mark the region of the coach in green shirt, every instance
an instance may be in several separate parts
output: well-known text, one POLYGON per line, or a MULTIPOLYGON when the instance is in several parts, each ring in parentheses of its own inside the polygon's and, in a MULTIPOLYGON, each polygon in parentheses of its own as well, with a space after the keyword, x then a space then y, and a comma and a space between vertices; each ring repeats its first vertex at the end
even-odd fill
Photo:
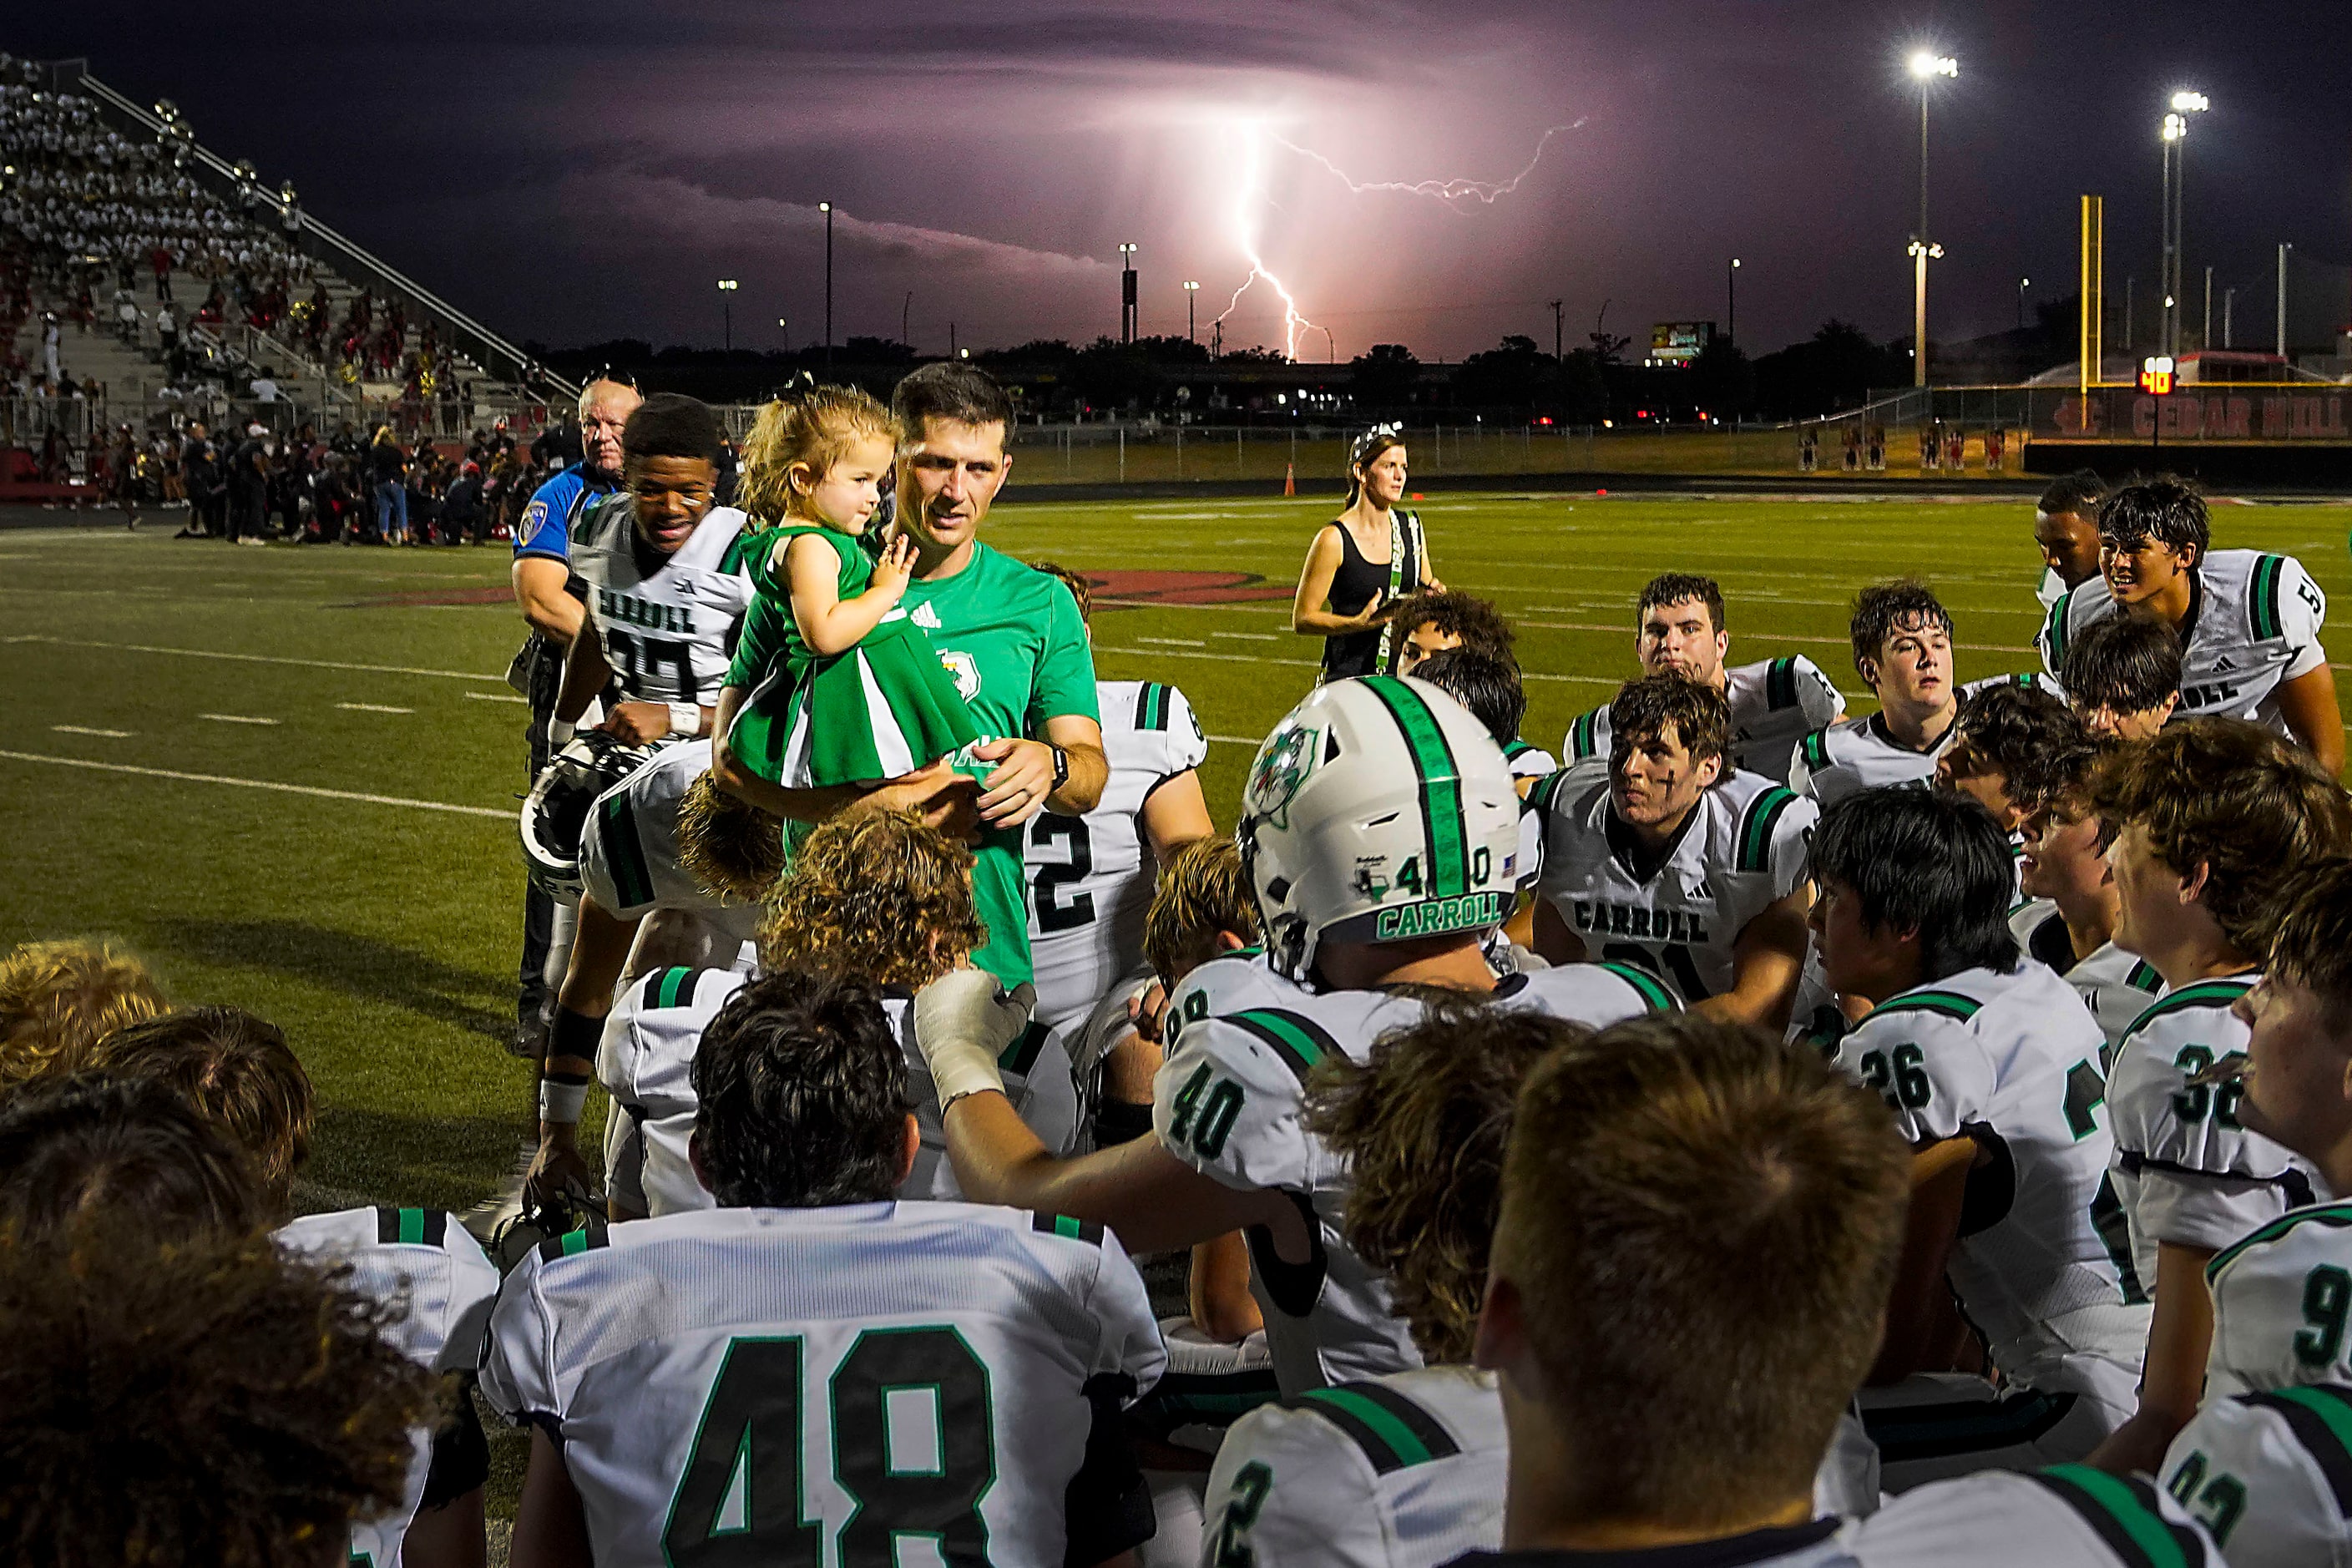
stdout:
MULTIPOLYGON (((1006 442, 1014 414, 1007 394, 986 374, 960 362, 925 365, 898 384, 891 403, 898 435, 894 531, 915 542, 917 566, 900 605, 930 639, 987 739, 968 752, 877 787, 783 788, 751 776, 718 744, 712 766, 723 787, 792 821, 814 823, 850 808, 913 808, 950 832, 978 831, 973 892, 990 937, 973 961, 1010 986, 1031 978, 1021 828, 1042 810, 1080 816, 1096 805, 1107 781, 1090 648, 1075 601, 1063 584, 979 542, 977 531, 1013 466, 1006 442)), ((731 687, 713 729, 723 738, 732 719, 731 687)))

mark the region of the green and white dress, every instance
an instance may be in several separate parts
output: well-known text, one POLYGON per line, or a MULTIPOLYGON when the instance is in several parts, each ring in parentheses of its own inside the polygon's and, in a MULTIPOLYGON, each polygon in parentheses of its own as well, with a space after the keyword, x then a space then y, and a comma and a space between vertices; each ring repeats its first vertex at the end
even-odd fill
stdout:
POLYGON ((817 655, 803 640, 792 613, 788 584, 773 564, 778 546, 798 535, 814 535, 839 557, 838 595, 844 601, 865 592, 873 581, 873 563, 854 536, 818 525, 790 525, 765 532, 753 544, 751 564, 760 593, 747 618, 727 683, 748 690, 730 733, 729 747, 749 771, 787 788, 803 788, 882 780, 900 776, 982 739, 952 676, 904 604, 895 607, 854 647, 838 655, 817 655))

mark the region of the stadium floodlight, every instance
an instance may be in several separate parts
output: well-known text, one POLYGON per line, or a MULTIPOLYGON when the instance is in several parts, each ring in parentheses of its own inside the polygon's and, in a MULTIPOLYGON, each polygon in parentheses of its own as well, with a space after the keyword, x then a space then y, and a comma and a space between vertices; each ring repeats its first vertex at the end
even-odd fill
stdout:
POLYGON ((834 205, 828 200, 819 202, 818 206, 825 220, 824 314, 824 342, 827 370, 831 368, 834 334, 834 205))
POLYGON ((719 279, 716 284, 722 298, 723 336, 722 341, 724 349, 731 350, 731 294, 740 289, 739 280, 732 279, 719 279))
POLYGON ((1914 363, 1916 386, 1926 386, 1927 374, 1926 348, 1927 338, 1927 291, 1928 259, 1941 257, 1941 249, 1931 242, 1928 226, 1928 119, 1932 83, 1938 78, 1958 79, 1958 59, 1923 48, 1909 56, 1909 70, 1919 85, 1920 115, 1919 162, 1919 221, 1909 253, 1915 258, 1914 363))
POLYGON ((2210 100, 2202 93, 2185 90, 2174 93, 2170 101, 2171 110, 2180 112, 2200 112, 2210 109, 2210 100))
POLYGON ((2183 115, 2177 113, 2168 113, 2163 121, 2160 132, 2163 140, 2168 142, 2179 141, 2185 137, 2188 122, 2183 115))
POLYGON ((1196 342, 1195 310, 1198 291, 1202 286, 1199 281, 1187 279, 1182 282, 1181 287, 1187 292, 1188 331, 1188 342, 1196 342))
POLYGON ((1958 75, 1958 63, 1956 58, 1937 56, 1931 51, 1922 50, 1914 53, 1908 60, 1910 74, 1923 81, 1937 77, 1956 79, 1958 75))

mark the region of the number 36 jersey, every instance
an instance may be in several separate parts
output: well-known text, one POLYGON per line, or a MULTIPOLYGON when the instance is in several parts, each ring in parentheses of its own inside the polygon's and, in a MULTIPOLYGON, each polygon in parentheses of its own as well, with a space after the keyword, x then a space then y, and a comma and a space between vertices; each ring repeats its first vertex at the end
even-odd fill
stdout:
POLYGON ((1029 940, 1037 994, 1036 1022, 1049 1030, 1083 1016, 1141 957, 1142 925, 1153 891, 1153 861, 1139 816, 1151 794, 1169 779, 1200 766, 1208 744, 1183 693, 1172 686, 1145 680, 1096 682, 1108 777, 1097 808, 1079 816, 1041 812, 1024 829, 1024 861, 1030 889, 1029 940))
MULTIPOLYGON (((1424 1006, 1414 997, 1369 991, 1276 991, 1248 958, 1234 956, 1202 964, 1179 988, 1178 1000, 1227 991, 1249 1005, 1184 1021, 1154 1081, 1153 1131, 1169 1154, 1231 1188, 1280 1190, 1291 1195, 1315 1233, 1311 1256, 1302 1264, 1282 1259, 1263 1230, 1250 1232, 1253 1289, 1261 1301, 1276 1376, 1285 1394, 1420 1366, 1421 1357, 1393 1310, 1384 1279, 1348 1248, 1339 1226, 1349 1185, 1347 1167, 1304 1124, 1305 1085, 1316 1064, 1333 1054, 1361 1062, 1380 1035, 1419 1023, 1424 1006), (1220 973, 1235 974, 1235 986, 1220 986, 1220 973)), ((1643 969, 1628 965, 1570 964, 1505 979, 1493 991, 1491 1005, 1532 1011, 1597 1028, 1675 1004, 1669 990, 1643 969)))
MULTIPOLYGON (((1113 1237, 1092 1225, 1021 1211, 963 1204, 886 1203, 803 1210, 725 1209, 620 1225, 575 1253, 552 1241, 526 1258, 504 1284, 481 1382, 486 1397, 509 1419, 543 1425, 558 1438, 583 1505, 593 1557, 604 1568, 645 1568, 728 1558, 778 1563, 887 1564, 922 1539, 947 1562, 1056 1565, 1099 1539, 1076 1510, 1108 1489, 1078 1484, 1092 1430, 1159 1378, 1166 1357, 1140 1276, 1113 1237)), ((1084 1556, 1091 1563, 1135 1543, 1131 1537, 1084 1556)))
POLYGON ((1660 865, 1644 878, 1634 864, 1639 851, 1612 806, 1608 781, 1573 771, 1553 775, 1538 785, 1528 804, 1547 819, 1539 892, 1583 943, 1588 959, 1637 963, 1672 983, 1689 1004, 1728 991, 1736 979, 1735 946, 1742 931, 1763 909, 1795 891, 1806 879, 1810 834, 1820 815, 1817 805, 1758 774, 1736 770, 1705 791, 1660 865))
POLYGON ((666 556, 641 549, 635 534, 631 499, 622 494, 592 500, 574 526, 571 547, 572 566, 587 584, 586 609, 626 699, 644 701, 715 703, 725 679, 738 631, 755 591, 740 552, 747 519, 733 508, 713 507, 677 551, 666 556), (652 572, 642 569, 641 558, 656 562, 652 572))
POLYGON ((2012 974, 1977 967, 1895 995, 1864 1018, 1837 1044, 1837 1066, 1885 1100, 1906 1141, 1916 1146, 1967 1136, 1989 1156, 1969 1177, 1966 1215, 1946 1270, 1964 1313, 1986 1336, 1994 1363, 2012 1381, 2049 1392, 2079 1391, 2079 1376, 2098 1370, 2067 1365, 2080 1353, 2137 1368, 2147 1328, 2146 1297, 2132 1269, 2120 1205, 2106 1175, 2112 1150, 2098 1067, 2104 1036, 2073 988, 2042 963, 2023 959, 2012 974))

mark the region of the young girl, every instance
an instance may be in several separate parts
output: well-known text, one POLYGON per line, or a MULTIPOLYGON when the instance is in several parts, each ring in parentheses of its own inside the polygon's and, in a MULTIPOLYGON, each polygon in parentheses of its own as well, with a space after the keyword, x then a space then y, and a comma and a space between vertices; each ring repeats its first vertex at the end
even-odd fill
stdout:
POLYGON ((761 592, 747 617, 727 683, 746 692, 728 736, 729 751, 749 772, 793 789, 885 780, 913 771, 981 739, 957 688, 923 632, 898 606, 911 574, 915 546, 902 537, 870 553, 865 531, 879 508, 881 482, 894 460, 895 435, 887 408, 861 390, 824 387, 763 410, 746 446, 742 504, 755 515, 782 521, 753 542, 751 563, 761 592))

